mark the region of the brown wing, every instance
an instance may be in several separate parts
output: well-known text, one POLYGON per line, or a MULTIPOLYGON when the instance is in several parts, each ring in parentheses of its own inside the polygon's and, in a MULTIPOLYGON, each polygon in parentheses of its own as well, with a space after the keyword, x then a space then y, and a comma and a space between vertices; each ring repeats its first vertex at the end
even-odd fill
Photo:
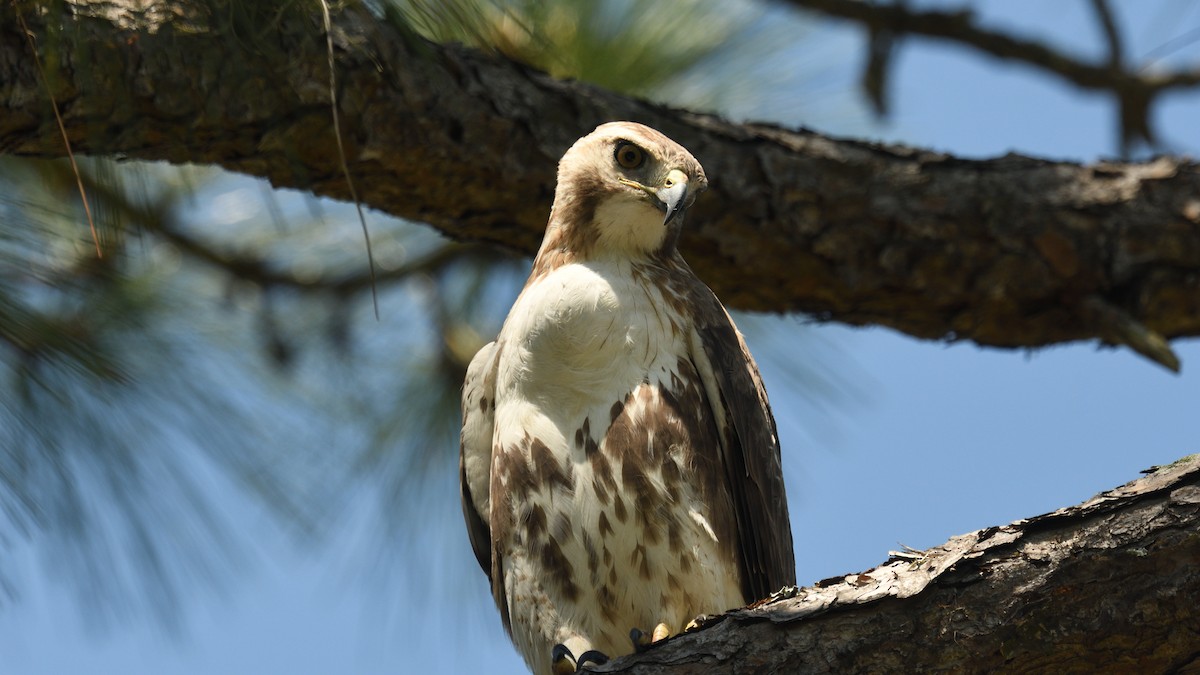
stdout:
POLYGON ((695 334, 701 344, 693 346, 693 358, 703 379, 718 423, 722 424, 722 458, 736 517, 741 556, 742 586, 747 602, 763 598, 782 587, 796 584, 793 545, 776 426, 757 366, 729 316, 710 289, 695 277, 689 294, 693 304, 695 334))
POLYGON ((485 574, 492 579, 492 546, 488 515, 490 470, 494 429, 494 381, 496 346, 494 341, 480 349, 469 365, 463 386, 462 401, 462 428, 460 438, 460 490, 465 521, 472 549, 485 574))

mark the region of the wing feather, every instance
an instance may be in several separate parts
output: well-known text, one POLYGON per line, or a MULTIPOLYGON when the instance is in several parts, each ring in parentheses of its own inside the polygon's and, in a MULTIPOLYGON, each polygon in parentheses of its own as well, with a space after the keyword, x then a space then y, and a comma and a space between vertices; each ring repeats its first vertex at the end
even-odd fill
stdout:
POLYGON ((495 383, 496 343, 492 341, 479 350, 468 367, 462 394, 462 415, 463 423, 460 438, 460 488, 463 510, 472 549, 485 574, 492 580, 492 543, 489 522, 490 486, 490 473, 494 432, 494 387, 495 383))
POLYGON ((776 426, 758 368, 732 320, 711 290, 696 280, 692 293, 695 315, 692 356, 703 381, 721 434, 723 462, 737 522, 743 590, 748 602, 766 597, 783 586, 796 583, 793 544, 776 426))

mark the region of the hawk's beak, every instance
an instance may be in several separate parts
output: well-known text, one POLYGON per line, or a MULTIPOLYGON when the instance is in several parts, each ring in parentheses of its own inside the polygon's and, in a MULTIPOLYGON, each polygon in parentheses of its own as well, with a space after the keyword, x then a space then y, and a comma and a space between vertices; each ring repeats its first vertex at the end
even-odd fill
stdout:
POLYGON ((673 169, 669 173, 662 187, 657 190, 655 195, 665 208, 665 218, 663 223, 664 227, 672 222, 688 205, 689 181, 688 176, 682 171, 678 169, 673 169))
POLYGON ((639 189, 647 193, 658 208, 662 209, 665 213, 664 226, 669 224, 688 206, 689 186, 689 179, 686 173, 678 169, 672 169, 668 174, 662 186, 656 188, 623 178, 617 179, 622 183, 639 189))

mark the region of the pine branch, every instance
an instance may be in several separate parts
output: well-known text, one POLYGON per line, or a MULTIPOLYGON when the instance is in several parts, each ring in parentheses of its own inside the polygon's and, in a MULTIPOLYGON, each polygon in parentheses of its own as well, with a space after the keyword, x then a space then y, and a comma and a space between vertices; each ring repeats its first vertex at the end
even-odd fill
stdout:
MULTIPOLYGON (((1021 63, 1061 79, 1079 88, 1110 93, 1117 102, 1120 115, 1120 140, 1123 154, 1127 153, 1135 142, 1144 141, 1154 146, 1156 136, 1151 126, 1150 111, 1163 95, 1176 90, 1193 88, 1200 84, 1200 66, 1168 71, 1148 71, 1127 64, 1115 18, 1105 0, 1092 0, 1093 9, 1105 37, 1109 58, 1104 63, 1092 63, 1038 41, 1020 38, 980 26, 971 11, 966 9, 952 11, 911 9, 905 3, 883 4, 858 0, 787 0, 794 6, 862 24, 874 36, 883 30, 892 35, 912 35, 948 41, 996 58, 1021 63)), ((875 91, 869 79, 864 82, 873 97, 875 91)), ((873 38, 871 53, 875 54, 873 38)))

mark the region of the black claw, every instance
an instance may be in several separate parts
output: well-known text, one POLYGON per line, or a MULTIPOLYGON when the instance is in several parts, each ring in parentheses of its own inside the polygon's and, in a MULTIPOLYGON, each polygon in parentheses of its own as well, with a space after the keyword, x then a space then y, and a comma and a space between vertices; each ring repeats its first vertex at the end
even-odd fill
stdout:
POLYGON ((586 672, 582 668, 587 664, 600 665, 604 665, 609 661, 609 657, 603 653, 597 650, 589 650, 578 656, 577 665, 576 673, 586 672))
POLYGON ((651 636, 636 628, 630 629, 630 638, 634 648, 635 653, 640 653, 648 649, 651 643, 651 636))
POLYGON ((564 644, 558 643, 552 649, 552 659, 551 664, 553 673, 561 673, 578 672, 578 667, 574 656, 570 650, 564 644))

